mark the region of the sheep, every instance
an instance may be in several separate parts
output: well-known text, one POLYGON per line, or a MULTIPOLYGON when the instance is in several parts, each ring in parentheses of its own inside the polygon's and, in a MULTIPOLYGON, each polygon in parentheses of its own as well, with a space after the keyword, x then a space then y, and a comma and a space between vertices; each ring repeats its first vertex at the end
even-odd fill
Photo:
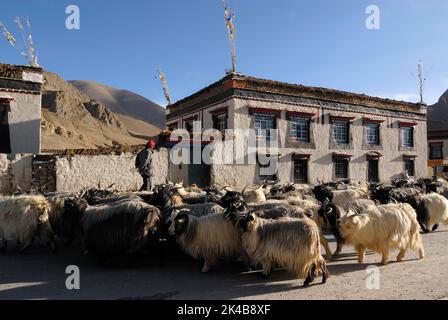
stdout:
POLYGON ((359 214, 349 214, 341 218, 340 227, 340 231, 347 244, 351 244, 355 246, 358 256, 358 262, 363 264, 365 250, 369 249, 382 255, 381 265, 388 264, 389 249, 396 249, 400 250, 396 261, 401 262, 405 254, 406 250, 418 250, 420 259, 424 258, 424 250, 422 240, 419 231, 419 225, 415 210, 408 204, 387 204, 376 207, 372 205, 359 214))
POLYGON ((55 254, 57 250, 53 233, 50 226, 48 213, 50 209, 49 204, 43 196, 24 196, 6 197, 0 198, 0 239, 2 243, 0 251, 6 252, 8 240, 14 240, 22 245, 21 252, 24 253, 31 247, 35 239, 43 240, 49 244, 55 254))
POLYGON ((132 201, 109 205, 90 206, 83 200, 75 199, 77 200, 67 200, 64 214, 64 218, 72 220, 73 225, 81 239, 87 252, 90 253, 98 259, 100 263, 104 262, 109 257, 126 255, 131 257, 140 252, 155 236, 157 232, 161 218, 160 213, 158 209, 141 201, 132 201))
POLYGON ((307 218, 297 219, 268 220, 257 217, 254 213, 249 213, 244 216, 244 218, 239 221, 238 225, 242 233, 242 246, 246 253, 253 261, 262 265, 262 274, 267 277, 270 274, 272 265, 277 265, 295 273, 300 278, 306 278, 304 285, 307 286, 312 282, 319 272, 323 273, 322 283, 325 283, 329 275, 325 261, 321 255, 319 239, 319 230, 316 224, 312 220, 307 218))
POLYGON ((433 231, 437 230, 440 223, 448 224, 448 200, 441 195, 434 193, 429 194, 424 194, 410 197, 406 202, 408 203, 416 210, 418 222, 419 222, 423 231, 427 233, 433 231))
POLYGON ((223 214, 215 214, 199 217, 195 217, 190 210, 185 209, 176 211, 174 221, 170 226, 169 231, 170 235, 176 235, 178 244, 189 255, 196 259, 202 259, 204 262, 201 272, 206 274, 215 265, 220 257, 238 257, 242 254, 241 239, 238 230, 230 221, 225 220, 223 214))

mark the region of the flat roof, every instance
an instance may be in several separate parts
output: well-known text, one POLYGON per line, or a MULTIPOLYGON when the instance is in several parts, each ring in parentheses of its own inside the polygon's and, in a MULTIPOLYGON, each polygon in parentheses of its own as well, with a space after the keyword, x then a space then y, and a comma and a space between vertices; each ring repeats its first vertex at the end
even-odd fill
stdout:
POLYGON ((218 81, 183 99, 169 106, 168 110, 177 114, 182 113, 183 109, 193 110, 194 106, 205 100, 221 95, 230 90, 250 91, 254 93, 266 94, 305 98, 318 100, 363 106, 383 109, 394 110, 403 112, 422 113, 422 107, 427 108, 425 104, 400 101, 384 98, 369 96, 364 94, 354 93, 338 90, 319 87, 308 86, 264 79, 248 76, 238 73, 233 73, 226 76, 218 81))

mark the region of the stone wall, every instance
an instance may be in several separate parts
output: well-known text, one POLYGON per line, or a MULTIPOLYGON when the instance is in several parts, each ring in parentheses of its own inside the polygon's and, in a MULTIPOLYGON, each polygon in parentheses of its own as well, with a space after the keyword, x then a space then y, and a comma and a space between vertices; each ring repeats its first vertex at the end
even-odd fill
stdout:
MULTIPOLYGON (((107 188, 111 186, 113 190, 128 191, 136 191, 142 186, 142 178, 134 166, 135 162, 136 152, 124 152, 119 154, 94 154, 90 155, 86 154, 56 155, 52 164, 51 160, 40 165, 42 172, 38 176, 42 179, 51 182, 54 174, 55 184, 55 188, 51 191, 62 192, 77 192, 84 189, 95 188, 107 188)), ((154 158, 154 171, 153 184, 158 184, 163 183, 168 175, 168 152, 165 148, 155 151, 154 158)))
POLYGON ((4 154, 0 154, 0 194, 10 194, 16 192, 19 188, 23 190, 27 191, 31 189, 32 181, 32 167, 33 155, 21 154, 13 155, 9 157, 4 154))

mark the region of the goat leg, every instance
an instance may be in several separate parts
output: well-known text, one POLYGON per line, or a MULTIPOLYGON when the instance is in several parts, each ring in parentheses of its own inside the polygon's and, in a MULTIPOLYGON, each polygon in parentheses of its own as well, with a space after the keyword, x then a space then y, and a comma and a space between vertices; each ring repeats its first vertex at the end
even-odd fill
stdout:
POLYGON ((31 239, 27 240, 23 247, 21 248, 20 252, 21 254, 25 254, 27 252, 34 242, 34 238, 29 238, 31 239))
POLYGON ((314 280, 315 278, 316 268, 316 264, 313 263, 313 264, 310 269, 308 273, 308 275, 306 279, 305 280, 304 285, 305 287, 310 285, 314 280))
POLYGON ((8 242, 7 240, 2 238, 1 240, 2 244, 2 246, 0 248, 0 253, 4 254, 6 251, 8 242))

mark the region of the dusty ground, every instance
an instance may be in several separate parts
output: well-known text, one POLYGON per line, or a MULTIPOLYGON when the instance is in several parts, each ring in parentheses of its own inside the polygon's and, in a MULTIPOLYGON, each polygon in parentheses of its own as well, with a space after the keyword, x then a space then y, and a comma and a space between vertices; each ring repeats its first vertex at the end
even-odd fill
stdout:
POLYGON ((438 232, 423 236, 427 257, 423 260, 417 260, 417 253, 408 253, 403 263, 393 262, 386 266, 380 266, 380 290, 370 290, 366 288, 366 266, 377 266, 380 256, 368 254, 364 265, 356 264, 353 248, 346 247, 340 260, 328 264, 332 275, 327 284, 322 286, 319 282, 308 288, 302 288, 303 280, 298 280, 281 270, 275 271, 269 280, 264 279, 258 272, 246 273, 239 263, 221 264, 209 274, 200 274, 200 263, 186 258, 169 259, 164 266, 160 267, 158 261, 141 260, 135 268, 115 267, 100 268, 92 258, 80 255, 77 249, 62 252, 57 256, 51 255, 45 247, 34 247, 28 255, 22 256, 15 253, 17 249, 12 247, 6 255, 0 256, 0 299, 446 299, 448 295, 448 228, 444 227, 438 232), (69 291, 65 288, 66 266, 73 264, 79 266, 81 274, 81 289, 77 291, 69 291))

